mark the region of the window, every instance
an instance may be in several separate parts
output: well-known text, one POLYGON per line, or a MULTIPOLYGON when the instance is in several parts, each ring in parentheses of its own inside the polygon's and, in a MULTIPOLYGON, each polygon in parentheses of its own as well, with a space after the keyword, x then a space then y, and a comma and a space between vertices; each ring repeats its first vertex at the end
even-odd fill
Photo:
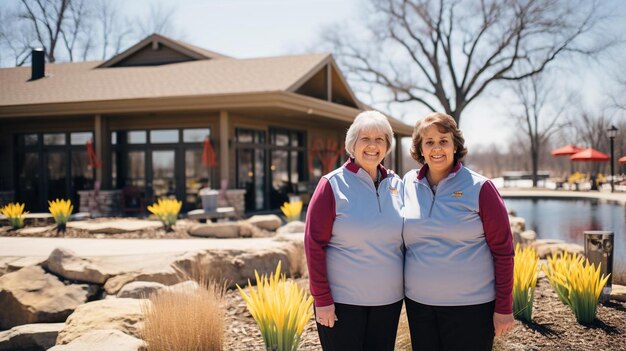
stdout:
POLYGON ((50 134, 45 134, 43 135, 44 145, 66 145, 66 138, 64 133, 48 133, 50 134))
POLYGON ((186 143, 198 143, 203 142, 206 137, 210 137, 210 129, 208 128, 198 128, 196 129, 184 129, 183 132, 183 141, 186 143))
POLYGON ((178 143, 179 139, 179 135, 178 130, 174 129, 170 130, 154 130, 150 131, 150 142, 154 144, 155 143, 178 143))

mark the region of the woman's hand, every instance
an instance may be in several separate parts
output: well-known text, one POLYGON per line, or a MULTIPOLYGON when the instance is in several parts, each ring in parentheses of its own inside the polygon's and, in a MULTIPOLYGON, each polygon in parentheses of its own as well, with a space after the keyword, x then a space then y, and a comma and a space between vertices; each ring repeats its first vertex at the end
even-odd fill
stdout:
POLYGON ((494 328, 495 332, 495 336, 500 336, 504 335, 511 330, 512 330, 515 325, 515 321, 513 315, 514 314, 504 314, 494 313, 493 318, 494 328))
POLYGON ((321 307, 315 307, 316 317, 316 321, 320 324, 327 327, 332 328, 337 320, 338 320, 335 314, 335 304, 321 307))

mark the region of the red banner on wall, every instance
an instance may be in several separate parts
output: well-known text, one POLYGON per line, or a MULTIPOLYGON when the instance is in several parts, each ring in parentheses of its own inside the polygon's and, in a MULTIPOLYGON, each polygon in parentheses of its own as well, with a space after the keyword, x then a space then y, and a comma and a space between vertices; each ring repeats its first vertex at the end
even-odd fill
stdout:
POLYGON ((95 168, 100 168, 102 165, 102 161, 98 159, 94 148, 92 140, 88 140, 86 143, 86 147, 89 165, 90 167, 95 168))

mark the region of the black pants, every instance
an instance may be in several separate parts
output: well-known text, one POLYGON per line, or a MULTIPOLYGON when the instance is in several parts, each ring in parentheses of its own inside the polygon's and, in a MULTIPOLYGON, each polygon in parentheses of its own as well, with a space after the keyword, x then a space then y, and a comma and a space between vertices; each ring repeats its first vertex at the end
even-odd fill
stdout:
POLYGON ((493 317, 495 302, 476 305, 460 306, 433 306, 421 304, 406 298, 405 301, 413 351, 450 351, 463 350, 488 351, 492 350, 494 334, 493 317))
POLYGON ((398 324, 402 305, 402 299, 394 304, 379 306, 360 306, 335 303, 335 313, 338 319, 335 323, 333 328, 329 328, 316 323, 323 351, 365 351, 369 350, 376 351, 394 350, 398 324))

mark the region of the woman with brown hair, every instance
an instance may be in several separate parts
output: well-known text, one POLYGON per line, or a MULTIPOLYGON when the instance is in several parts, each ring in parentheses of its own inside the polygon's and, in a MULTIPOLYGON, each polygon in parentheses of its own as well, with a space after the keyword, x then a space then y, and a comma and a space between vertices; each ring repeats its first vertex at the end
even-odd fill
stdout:
POLYGON ((406 248, 404 277, 405 285, 405 300, 413 350, 491 350, 494 336, 503 335, 515 326, 512 310, 513 260, 514 252, 507 210, 497 190, 489 179, 465 167, 461 162, 467 153, 462 134, 453 118, 443 113, 433 113, 418 121, 414 129, 411 156, 424 167, 408 172, 404 178, 404 221, 403 235, 406 248))

